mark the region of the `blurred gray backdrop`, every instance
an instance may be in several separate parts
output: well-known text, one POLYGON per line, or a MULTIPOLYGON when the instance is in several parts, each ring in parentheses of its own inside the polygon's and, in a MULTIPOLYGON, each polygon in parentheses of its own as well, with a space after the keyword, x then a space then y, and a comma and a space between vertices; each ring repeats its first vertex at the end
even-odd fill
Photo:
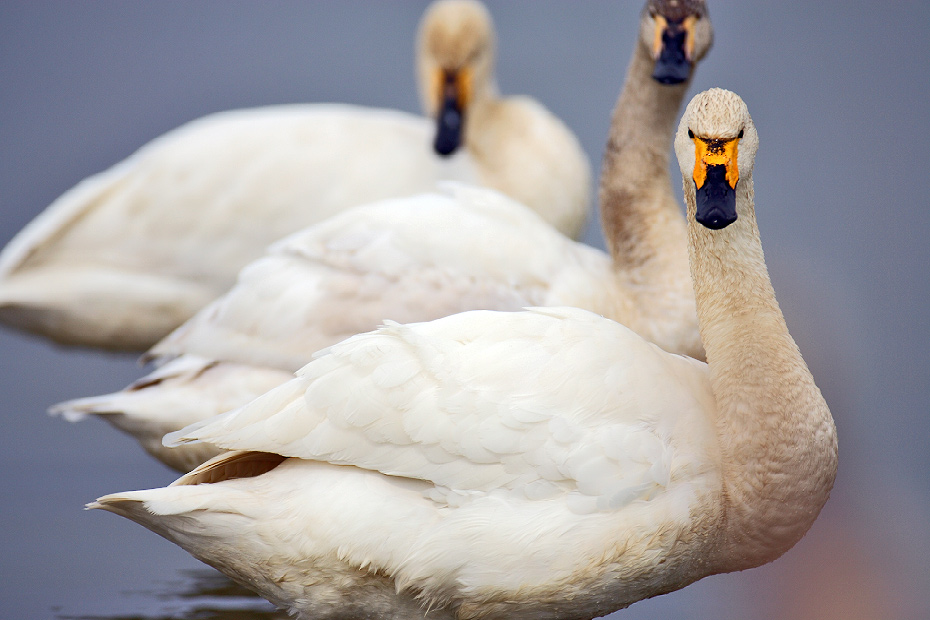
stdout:
MULTIPOLYGON (((920 1, 709 0, 717 41, 693 81, 693 93, 717 85, 738 92, 748 104, 762 140, 755 168, 757 211, 770 271, 790 327, 833 411, 840 434, 840 471, 833 497, 808 536, 783 558, 763 568, 704 580, 682 591, 636 604, 617 619, 930 618, 930 406, 928 287, 930 208, 927 197, 930 70, 930 2, 920 1)), ((86 176, 106 168, 165 131, 204 114, 227 109, 290 102, 345 102, 417 110, 411 49, 424 1, 189 1, 153 2, 4 0, 0 5, 0 243, 5 243, 57 196, 86 176)), ((185 571, 202 565, 151 532, 110 514, 81 512, 82 505, 107 492, 164 485, 175 476, 141 452, 135 442, 96 420, 73 425, 45 416, 46 407, 63 399, 118 390, 141 373, 132 358, 61 348, 0 328, 0 500, 0 616, 11 618, 193 618, 188 609, 152 592, 185 588, 185 571)), ((498 77, 502 92, 532 94, 568 123, 598 168, 612 110, 635 41, 640 1, 489 1, 499 34, 498 77)), ((593 217, 585 241, 603 248, 598 220, 593 217)))

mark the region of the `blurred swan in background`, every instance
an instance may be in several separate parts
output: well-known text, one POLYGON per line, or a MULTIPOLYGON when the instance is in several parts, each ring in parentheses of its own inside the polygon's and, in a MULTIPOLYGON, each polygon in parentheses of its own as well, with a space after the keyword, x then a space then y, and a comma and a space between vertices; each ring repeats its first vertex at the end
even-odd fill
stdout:
POLYGON ((293 379, 240 409, 182 430, 165 440, 210 442, 229 450, 165 488, 111 494, 89 505, 131 518, 301 618, 593 618, 717 573, 747 569, 777 559, 806 533, 829 496, 837 468, 836 432, 830 412, 786 326, 768 276, 755 217, 752 171, 759 139, 745 103, 729 90, 713 89, 695 96, 685 112, 674 142, 687 202, 690 264, 707 364, 662 351, 619 324, 578 308, 543 308, 513 313, 474 311, 414 325, 393 324, 349 339, 322 352, 293 379))
POLYGON ((443 0, 429 6, 420 25, 417 65, 424 108, 431 120, 397 111, 345 105, 285 105, 218 113, 192 122, 152 141, 127 159, 75 186, 52 204, 12 240, 0 255, 0 321, 62 343, 120 350, 144 351, 233 284, 236 273, 248 262, 261 256, 269 243, 349 207, 388 197, 430 190, 441 179, 472 181, 500 189, 532 208, 569 236, 581 234, 590 203, 590 165, 573 133, 539 103, 527 97, 499 98, 494 79, 494 33, 490 15, 482 4, 473 0, 443 0))
POLYGON ((287 379, 318 350, 379 325, 385 318, 404 323, 438 318, 470 309, 518 310, 530 306, 579 306, 616 320, 669 351, 703 358, 687 255, 686 227, 670 186, 668 150, 692 66, 708 51, 713 36, 703 3, 691 3, 696 13, 682 14, 678 3, 648 2, 641 18, 642 30, 613 119, 601 182, 601 203, 611 256, 566 238, 525 207, 493 191, 450 185, 445 193, 395 199, 346 211, 275 244, 266 256, 241 271, 238 284, 153 348, 149 355, 162 367, 118 393, 63 402, 50 410, 73 421, 95 413, 136 438, 150 454, 177 470, 188 471, 216 453, 214 447, 203 444, 166 448, 161 441, 164 434, 244 404, 287 379), (654 45, 673 28, 688 28, 691 45, 680 35, 668 45, 654 45), (680 77, 686 82, 666 85, 680 77))

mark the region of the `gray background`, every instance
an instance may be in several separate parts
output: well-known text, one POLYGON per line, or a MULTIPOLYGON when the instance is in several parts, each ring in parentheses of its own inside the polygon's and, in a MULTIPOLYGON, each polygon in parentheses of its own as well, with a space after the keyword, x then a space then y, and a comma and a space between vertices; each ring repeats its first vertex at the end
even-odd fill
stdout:
MULTIPOLYGON (((930 2, 710 0, 717 42, 693 81, 693 93, 717 85, 734 90, 747 101, 762 139, 755 170, 758 218, 774 284, 791 328, 834 413, 842 442, 840 470, 833 498, 807 537, 781 560, 756 570, 706 579, 678 593, 636 604, 617 618, 930 618, 930 526, 927 320, 930 214, 924 189, 930 116, 927 112, 930 2)), ((147 141, 188 120, 214 111, 272 103, 339 101, 417 110, 412 64, 412 38, 425 2, 15 2, 0 5, 0 239, 4 243, 57 196, 83 178, 120 160, 147 141)), ((82 504, 108 492, 167 484, 175 475, 141 453, 135 443, 97 420, 71 425, 43 414, 57 400, 115 390, 140 375, 133 359, 59 348, 0 328, 0 468, 0 616, 7 618, 100 617, 188 618, 207 594, 195 581, 209 577, 186 553, 136 525, 108 514, 81 512, 82 504)), ((499 81, 503 92, 537 96, 576 131, 597 169, 614 104, 636 36, 640 2, 490 1, 499 32, 499 81)), ((595 217, 585 239, 604 247, 595 217)))

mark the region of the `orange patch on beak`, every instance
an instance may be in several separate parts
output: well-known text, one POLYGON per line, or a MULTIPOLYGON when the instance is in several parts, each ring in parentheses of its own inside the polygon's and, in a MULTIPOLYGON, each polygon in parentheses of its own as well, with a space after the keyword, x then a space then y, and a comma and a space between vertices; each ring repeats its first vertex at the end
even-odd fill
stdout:
POLYGON ((667 20, 662 15, 656 15, 654 18, 655 26, 653 44, 652 49, 653 59, 658 59, 662 50, 663 40, 662 36, 668 24, 667 20))
POLYGON ((706 181, 707 171, 707 165, 726 165, 726 181, 733 190, 739 179, 739 175, 737 162, 739 138, 725 139, 705 139, 694 136, 693 140, 695 147, 695 166, 693 176, 696 188, 700 189, 706 181))
MULTIPOLYGON (((692 15, 683 19, 680 28, 686 32, 684 50, 686 58, 689 62, 693 62, 693 55, 695 44, 695 25, 697 21, 697 17, 692 15)), ((663 33, 669 25, 667 19, 660 15, 654 16, 655 26, 652 49, 653 59, 658 59, 661 53, 663 44, 663 33)))
POLYGON ((434 101, 438 102, 439 108, 450 95, 454 97, 459 109, 463 111, 471 100, 472 92, 472 71, 466 67, 453 73, 438 67, 431 75, 430 91, 434 93, 434 101))
POLYGON ((685 46, 684 46, 686 57, 689 62, 693 62, 695 42, 695 25, 697 20, 696 16, 692 15, 687 17, 683 20, 682 27, 686 33, 685 46))
POLYGON ((459 70, 456 77, 456 83, 459 99, 458 99, 461 109, 466 109, 472 99, 472 72, 469 68, 464 68, 459 70))
POLYGON ((433 105, 437 106, 437 109, 442 107, 445 77, 444 69, 436 68, 430 72, 429 83, 429 93, 431 93, 431 100, 433 105))

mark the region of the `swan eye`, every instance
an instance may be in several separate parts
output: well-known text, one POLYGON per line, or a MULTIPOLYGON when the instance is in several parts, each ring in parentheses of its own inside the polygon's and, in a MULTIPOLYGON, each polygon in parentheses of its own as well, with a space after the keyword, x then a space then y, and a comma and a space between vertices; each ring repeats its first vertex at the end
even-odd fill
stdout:
MULTIPOLYGON (((689 127, 688 132, 688 134, 689 138, 694 139, 694 137, 695 137, 693 132, 689 127)), ((741 135, 740 136, 741 138, 741 135)))
POLYGON ((744 135, 744 131, 745 130, 741 129, 737 137, 738 139, 742 139, 744 135))

